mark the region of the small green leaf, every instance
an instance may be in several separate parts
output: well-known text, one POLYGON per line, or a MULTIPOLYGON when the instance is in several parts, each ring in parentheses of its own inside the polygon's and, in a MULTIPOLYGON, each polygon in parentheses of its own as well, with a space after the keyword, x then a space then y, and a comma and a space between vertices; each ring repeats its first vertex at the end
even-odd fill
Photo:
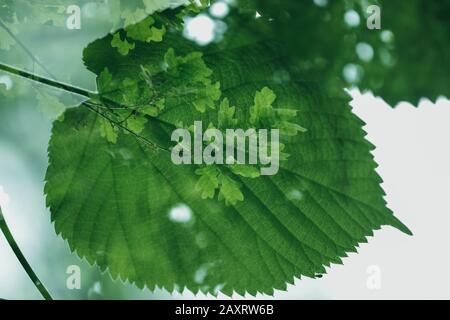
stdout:
POLYGON ((163 37, 166 32, 166 28, 163 24, 160 28, 154 27, 155 21, 152 16, 147 16, 141 23, 130 25, 126 28, 127 36, 132 39, 137 41, 148 42, 155 41, 153 42, 158 42, 162 41, 163 37))
POLYGON ((274 127, 278 129, 284 134, 288 136, 294 136, 298 134, 298 132, 302 132, 303 133, 307 131, 308 130, 299 125, 298 124, 285 121, 281 121, 283 122, 277 122, 274 127))
POLYGON ((112 39, 111 44, 112 47, 117 49, 120 54, 125 56, 128 55, 129 51, 134 49, 135 48, 135 44, 133 43, 130 44, 125 37, 124 41, 123 39, 122 41, 121 36, 119 32, 118 32, 116 33, 115 33, 112 39))
POLYGON ((101 136, 111 143, 116 144, 117 142, 118 135, 118 131, 109 121, 105 119, 101 119, 100 122, 100 128, 101 136))
POLYGON ((148 115, 152 117, 156 117, 164 110, 165 106, 165 99, 163 98, 159 100, 153 105, 151 105, 145 106, 139 109, 138 111, 146 115, 148 115))
POLYGON ((233 128, 237 125, 238 121, 239 120, 235 118, 235 113, 236 107, 230 107, 229 101, 226 97, 221 103, 219 108, 218 115, 218 127, 221 128, 233 128))
POLYGON ((258 167, 249 165, 244 165, 238 164, 236 165, 232 165, 230 166, 233 173, 234 173, 243 177, 250 178, 256 178, 260 176, 260 170, 258 167))
POLYGON ((225 200, 225 203, 227 206, 232 205, 236 205, 238 201, 244 201, 244 196, 240 189, 240 184, 236 181, 229 177, 223 174, 219 175, 220 190, 219 195, 219 200, 225 200))
POLYGON ((272 105, 276 99, 276 95, 272 90, 265 86, 261 91, 256 92, 254 101, 254 105, 250 109, 250 124, 256 125, 260 123, 263 119, 269 119, 273 118, 274 114, 273 113, 273 109, 272 105))
POLYGON ((102 93, 107 92, 116 88, 115 84, 114 83, 112 74, 109 71, 107 67, 105 67, 102 71, 97 78, 97 88, 100 93, 102 93))
POLYGON ((54 120, 60 117, 63 112, 65 111, 66 107, 57 97, 49 95, 49 94, 41 90, 38 90, 36 96, 38 103, 38 109, 43 115, 49 119, 54 120))
POLYGON ((216 189, 219 187, 219 180, 218 178, 219 172, 215 166, 211 165, 212 166, 207 166, 196 170, 195 173, 201 176, 196 185, 196 190, 200 191, 202 199, 211 199, 214 197, 216 189))
POLYGON ((127 121, 127 127, 132 131, 137 134, 139 134, 144 130, 145 126, 145 125, 148 121, 145 117, 141 116, 131 116, 127 121))
POLYGON ((209 109, 215 109, 216 105, 216 101, 218 101, 221 95, 220 84, 221 83, 217 82, 213 84, 209 83, 204 85, 206 86, 198 89, 196 93, 197 97, 192 102, 196 110, 202 113, 209 109))

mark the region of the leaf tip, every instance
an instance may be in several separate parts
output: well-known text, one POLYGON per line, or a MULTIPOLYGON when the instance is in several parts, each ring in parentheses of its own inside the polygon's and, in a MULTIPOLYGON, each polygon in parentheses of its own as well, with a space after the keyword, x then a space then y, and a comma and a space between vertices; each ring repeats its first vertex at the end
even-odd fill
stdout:
POLYGON ((398 219, 394 216, 392 214, 392 216, 389 223, 392 227, 396 228, 402 232, 410 236, 413 236, 413 232, 404 224, 398 219))

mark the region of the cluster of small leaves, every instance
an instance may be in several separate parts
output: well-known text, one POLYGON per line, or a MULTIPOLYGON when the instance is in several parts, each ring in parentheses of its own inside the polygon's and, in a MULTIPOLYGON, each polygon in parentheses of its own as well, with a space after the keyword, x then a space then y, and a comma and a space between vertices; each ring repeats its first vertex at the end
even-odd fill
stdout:
POLYGON ((168 79, 159 85, 165 96, 169 98, 174 97, 178 98, 183 97, 187 108, 193 108, 202 114, 208 109, 215 109, 215 104, 221 96, 220 83, 212 81, 212 70, 206 64, 202 57, 204 55, 200 52, 192 52, 185 56, 177 56, 174 49, 170 48, 164 56, 163 70, 168 74, 168 79), (189 79, 189 81, 184 80, 189 79))
MULTIPOLYGON (((120 80, 113 79, 112 75, 106 67, 97 79, 97 84, 100 95, 92 98, 92 102, 105 108, 104 113, 110 115, 102 119, 102 134, 110 143, 116 143, 118 134, 121 128, 125 128, 131 131, 124 131, 124 133, 131 132, 135 134, 140 134, 143 130, 147 121, 146 115, 156 117, 164 108, 164 98, 160 98, 153 89, 150 82, 127 78, 120 80), (114 106, 109 105, 113 102, 114 106)), ((141 80, 148 80, 148 71, 142 66, 141 80)))
MULTIPOLYGON (((236 116, 236 107, 231 106, 228 99, 224 98, 220 104, 218 111, 217 123, 211 123, 208 128, 216 128, 225 132, 226 129, 231 129, 238 128, 246 130, 251 129, 266 129, 270 128, 280 130, 281 136, 291 137, 296 135, 300 132, 304 132, 307 130, 296 123, 290 121, 290 119, 295 117, 297 113, 296 109, 274 108, 273 104, 275 103, 276 95, 270 88, 265 87, 260 91, 256 92, 253 106, 249 107, 249 113, 248 118, 240 120, 236 116)), ((241 184, 220 166, 214 164, 204 166, 196 170, 196 174, 200 176, 195 188, 201 193, 203 199, 214 198, 217 190, 219 200, 225 200, 226 205, 234 205, 239 201, 244 201, 244 196, 240 190, 241 184)), ((260 165, 237 164, 227 166, 233 174, 246 178, 258 178, 260 175, 260 165)), ((280 152, 279 156, 282 161, 287 160, 289 154, 282 152, 285 148, 285 144, 279 143, 278 148, 280 152)), ((269 149, 271 145, 269 141, 268 145, 269 149)), ((210 143, 214 143, 211 138, 210 143)))
MULTIPOLYGON (((175 100, 184 104, 184 108, 195 111, 199 116, 209 110, 217 110, 217 119, 209 124, 209 128, 216 128, 225 133, 225 129, 279 129, 282 136, 295 136, 299 132, 305 132, 304 128, 289 120, 296 116, 296 110, 284 108, 274 108, 276 94, 266 86, 255 93, 253 106, 249 106, 248 118, 239 120, 236 116, 236 107, 232 106, 227 98, 220 99, 222 95, 219 82, 212 82, 213 71, 206 65, 201 52, 192 52, 184 56, 176 54, 174 48, 169 48, 164 55, 162 61, 159 65, 141 65, 140 75, 136 78, 126 77, 122 79, 115 79, 107 69, 103 70, 97 79, 99 95, 98 99, 93 99, 98 105, 109 106, 105 112, 108 116, 101 120, 102 136, 112 143, 116 143, 119 132, 130 133, 140 135, 144 130, 148 122, 148 117, 156 118, 166 109, 166 101, 175 100), (115 105, 111 106, 108 101, 113 101, 115 105)), ((198 168, 196 172, 200 177, 195 187, 204 199, 214 198, 217 192, 219 200, 224 200, 226 204, 234 205, 239 201, 243 201, 244 197, 240 189, 240 183, 233 178, 233 174, 246 178, 256 178, 260 176, 259 165, 234 164, 223 168, 217 165, 210 165, 198 168)), ((285 147, 282 142, 278 146, 281 152, 279 160, 286 160, 289 155, 283 151, 285 147)), ((176 126, 186 128, 193 131, 193 126, 179 121, 176 126)), ((132 27, 140 30, 142 25, 147 26, 147 22, 144 20, 132 27)))
POLYGON ((157 12, 163 5, 150 0, 144 0, 141 6, 134 7, 133 9, 127 8, 120 14, 124 22, 124 29, 114 33, 111 43, 112 47, 117 49, 120 54, 126 56, 129 52, 135 48, 135 41, 150 43, 151 42, 161 42, 164 36, 169 28, 181 28, 183 24, 183 18, 186 14, 191 13, 199 12, 209 5, 209 0, 202 0, 198 2, 191 0, 180 1, 179 3, 188 4, 177 9, 170 17, 166 16, 164 12, 157 12))
POLYGON ((145 42, 149 42, 153 41, 158 42, 162 41, 164 35, 166 31, 166 27, 163 23, 158 27, 155 19, 156 15, 145 17, 147 16, 145 12, 142 12, 142 17, 138 17, 128 12, 124 12, 125 16, 121 16, 125 19, 126 23, 130 23, 130 19, 137 19, 139 20, 143 18, 142 22, 138 24, 132 24, 125 28, 125 32, 116 32, 113 37, 111 44, 112 48, 117 48, 118 52, 123 55, 127 55, 129 51, 135 49, 135 44, 133 40, 145 42), (126 33, 125 37, 120 34, 126 33), (129 18, 131 14, 132 18, 129 18))
POLYGON ((177 56, 171 47, 163 57, 162 63, 158 66, 141 66, 141 71, 138 78, 126 77, 122 79, 114 79, 108 69, 103 70, 97 79, 97 85, 100 95, 92 98, 92 102, 106 109, 105 114, 109 115, 103 119, 103 136, 113 143, 117 142, 117 135, 121 128, 125 127, 127 132, 131 132, 138 135, 143 131, 148 121, 148 117, 156 118, 164 111, 167 99, 182 98, 186 101, 186 108, 193 108, 203 113, 207 108, 214 108, 214 104, 221 97, 220 82, 213 83, 211 79, 212 72, 206 65, 202 58, 202 54, 198 52, 193 52, 185 56, 177 56), (189 82, 183 81, 189 78, 189 82))

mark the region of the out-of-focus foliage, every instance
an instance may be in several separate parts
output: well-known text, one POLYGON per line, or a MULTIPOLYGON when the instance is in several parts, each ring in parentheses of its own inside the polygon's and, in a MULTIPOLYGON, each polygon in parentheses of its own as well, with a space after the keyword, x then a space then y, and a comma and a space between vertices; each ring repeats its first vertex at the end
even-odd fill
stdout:
MULTIPOLYGON (((415 105, 422 96, 434 100, 440 95, 448 95, 450 50, 448 46, 450 35, 450 25, 447 20, 450 15, 450 3, 446 1, 413 0, 409 1, 367 0, 238 0, 233 2, 242 13, 261 15, 260 19, 271 22, 255 26, 254 35, 271 38, 280 43, 304 78, 321 83, 327 90, 336 92, 347 86, 357 86, 363 90, 371 90, 394 106, 400 101, 409 101, 415 105), (365 24, 369 14, 368 7, 372 5, 379 5, 381 9, 381 30, 369 30, 365 24)), ((98 0, 89 2, 78 1, 82 7, 88 5, 99 13, 107 13, 110 29, 115 30, 124 27, 129 37, 125 39, 117 33, 114 39, 114 46, 125 55, 133 46, 133 37, 145 37, 146 41, 161 41, 169 25, 180 24, 189 10, 180 9, 167 15, 163 13, 164 9, 177 7, 181 4, 187 4, 190 0, 151 0, 133 1, 113 0, 106 2, 98 0), (148 26, 141 30, 126 30, 127 26, 140 22, 155 11, 159 11, 148 21, 148 26)), ((26 0, 0 0, 0 19, 13 33, 18 34, 21 25, 32 22, 59 27, 65 26, 65 9, 77 1, 57 0, 50 5, 44 0, 30 2, 26 0)), ((0 49, 9 49, 16 42, 0 27, 0 49)))
POLYGON ((274 41, 278 41, 289 56, 295 59, 296 67, 305 78, 317 81, 331 90, 338 90, 345 86, 357 86, 363 90, 371 90, 393 106, 402 100, 415 104, 423 97, 435 100, 439 95, 449 96, 450 90, 450 22, 450 1, 440 1, 414 0, 409 1, 395 0, 339 0, 240 0, 239 2, 251 15, 255 10, 262 15, 262 19, 270 20, 270 24, 264 28, 260 27, 255 28, 254 32, 271 37, 274 41), (369 30, 366 25, 369 5, 379 5, 381 9, 381 30, 369 30))

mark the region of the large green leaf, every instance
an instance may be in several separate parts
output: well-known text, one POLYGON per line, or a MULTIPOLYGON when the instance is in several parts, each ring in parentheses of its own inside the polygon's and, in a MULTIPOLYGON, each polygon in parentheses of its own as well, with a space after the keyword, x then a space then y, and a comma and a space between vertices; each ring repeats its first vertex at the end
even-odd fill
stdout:
MULTIPOLYGON (((55 122, 49 149, 49 163, 45 192, 57 233, 67 240, 72 250, 104 270, 108 269, 112 276, 128 280, 140 287, 163 287, 171 290, 187 288, 195 292, 226 293, 273 293, 273 289, 283 289, 297 277, 315 277, 325 273, 325 266, 338 262, 383 225, 391 225, 410 235, 409 230, 387 210, 371 151, 373 147, 364 137, 363 122, 353 115, 346 95, 329 96, 320 86, 303 80, 294 72, 290 72, 291 64, 276 44, 245 36, 245 31, 230 31, 230 37, 217 45, 201 48, 173 33, 168 33, 160 43, 144 43, 137 41, 134 49, 125 57, 111 46, 112 34, 91 44, 84 53, 86 66, 98 75, 100 88, 108 98, 117 103, 127 102, 142 103, 136 87, 123 89, 120 96, 107 90, 111 82, 128 83, 128 79, 137 79, 143 67, 152 71, 163 64, 170 48, 182 56, 194 52, 203 52, 203 61, 212 72, 211 76, 197 56, 190 68, 185 67, 177 76, 179 81, 171 80, 172 86, 194 83, 204 95, 200 82, 207 87, 220 81, 222 94, 236 110, 236 117, 242 121, 249 113, 257 92, 267 86, 277 95, 273 107, 294 109, 298 111, 293 121, 309 131, 288 138, 285 143, 290 157, 282 162, 278 175, 245 178, 230 171, 225 176, 241 184, 243 200, 227 206, 223 200, 202 198, 202 191, 195 188, 198 181, 197 166, 175 166, 168 151, 153 148, 129 132, 117 131, 114 139, 107 139, 104 126, 105 119, 83 105, 65 112, 63 119, 55 122)), ((192 102, 193 96, 180 94, 165 100, 165 109, 155 117, 146 116, 144 127, 139 129, 140 136, 165 148, 169 145, 171 132, 179 122, 191 125, 195 119, 207 123, 217 116, 217 109, 206 108, 206 112, 200 113, 192 102)), ((163 85, 169 82, 159 79, 154 87, 171 91, 163 85)))

